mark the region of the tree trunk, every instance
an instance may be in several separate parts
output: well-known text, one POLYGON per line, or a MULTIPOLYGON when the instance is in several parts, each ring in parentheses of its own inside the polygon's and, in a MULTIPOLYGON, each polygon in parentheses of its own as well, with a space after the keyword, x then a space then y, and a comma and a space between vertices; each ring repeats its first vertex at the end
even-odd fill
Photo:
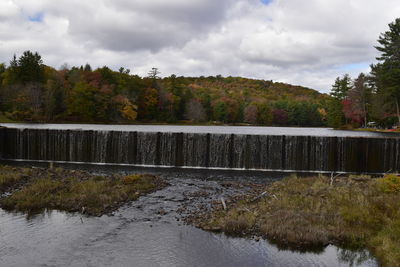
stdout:
POLYGON ((364 108, 364 113, 363 111, 364 115, 364 127, 367 128, 367 111, 366 104, 365 101, 363 106, 364 108))
POLYGON ((396 98, 396 108, 398 120, 398 126, 400 126, 400 116, 399 107, 398 98, 396 98))

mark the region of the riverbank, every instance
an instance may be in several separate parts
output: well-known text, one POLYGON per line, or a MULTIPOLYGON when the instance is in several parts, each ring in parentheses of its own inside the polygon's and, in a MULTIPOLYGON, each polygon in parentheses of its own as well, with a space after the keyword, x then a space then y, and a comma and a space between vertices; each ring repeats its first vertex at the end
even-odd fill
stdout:
POLYGON ((222 231, 228 234, 238 236, 254 236, 265 238, 281 247, 298 249, 322 247, 331 244, 357 249, 362 248, 368 248, 380 261, 383 266, 396 266, 400 260, 400 178, 394 175, 388 175, 383 178, 373 179, 367 176, 353 176, 333 179, 329 177, 289 178, 267 185, 262 193, 255 192, 238 199, 225 210, 222 204, 217 205, 212 212, 207 212, 192 216, 189 222, 205 230, 222 231))
POLYGON ((6 210, 24 212, 31 214, 38 213, 44 210, 52 209, 71 212, 78 212, 94 216, 99 216, 113 211, 117 209, 127 202, 135 200, 141 196, 155 191, 164 187, 168 184, 156 176, 148 175, 133 175, 125 176, 117 174, 113 175, 95 175, 84 171, 70 170, 58 168, 45 169, 43 168, 26 168, 6 166, 0 165, 0 207, 6 210))

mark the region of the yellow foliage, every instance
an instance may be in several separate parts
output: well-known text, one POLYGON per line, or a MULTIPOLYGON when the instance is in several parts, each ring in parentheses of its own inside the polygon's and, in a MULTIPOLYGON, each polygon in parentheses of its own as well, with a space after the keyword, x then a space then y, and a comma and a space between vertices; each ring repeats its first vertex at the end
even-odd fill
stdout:
POLYGON ((389 193, 393 193, 400 192, 400 177, 396 175, 392 174, 387 174, 389 175, 386 175, 382 178, 377 181, 378 188, 384 192, 389 193))
POLYGON ((321 116, 321 117, 325 119, 327 115, 327 111, 323 108, 318 108, 318 111, 321 116))
POLYGON ((131 175, 123 177, 123 181, 122 179, 123 184, 127 185, 129 184, 133 184, 137 182, 142 176, 137 174, 133 174, 135 175, 131 175))
POLYGON ((132 121, 136 120, 137 116, 137 106, 132 104, 129 102, 124 105, 121 112, 124 118, 132 121))

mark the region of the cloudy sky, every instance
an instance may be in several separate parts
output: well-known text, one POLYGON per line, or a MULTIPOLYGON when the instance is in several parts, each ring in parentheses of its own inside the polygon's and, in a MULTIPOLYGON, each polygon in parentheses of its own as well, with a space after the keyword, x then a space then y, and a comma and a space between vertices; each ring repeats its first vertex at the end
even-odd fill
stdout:
POLYGON ((173 74, 191 76, 209 75, 240 76, 286 82, 307 86, 323 92, 329 91, 334 78, 347 72, 355 77, 359 72, 368 70, 376 55, 374 46, 380 33, 387 30, 387 24, 400 15, 400 3, 396 0, 84 0, 0 0, 0 62, 8 63, 15 52, 18 57, 24 50, 38 51, 43 57, 45 64, 58 68, 65 63, 73 67, 89 62, 94 67, 106 65, 114 69, 121 67, 131 68, 131 72, 143 76, 153 67, 158 67, 164 77, 173 74))

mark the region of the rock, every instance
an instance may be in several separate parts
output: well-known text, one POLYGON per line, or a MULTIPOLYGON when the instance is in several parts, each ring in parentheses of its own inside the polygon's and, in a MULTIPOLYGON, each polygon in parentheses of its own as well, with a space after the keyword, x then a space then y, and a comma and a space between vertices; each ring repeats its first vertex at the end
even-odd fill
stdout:
POLYGON ((163 209, 160 209, 157 213, 157 214, 161 215, 165 215, 169 213, 163 209))

